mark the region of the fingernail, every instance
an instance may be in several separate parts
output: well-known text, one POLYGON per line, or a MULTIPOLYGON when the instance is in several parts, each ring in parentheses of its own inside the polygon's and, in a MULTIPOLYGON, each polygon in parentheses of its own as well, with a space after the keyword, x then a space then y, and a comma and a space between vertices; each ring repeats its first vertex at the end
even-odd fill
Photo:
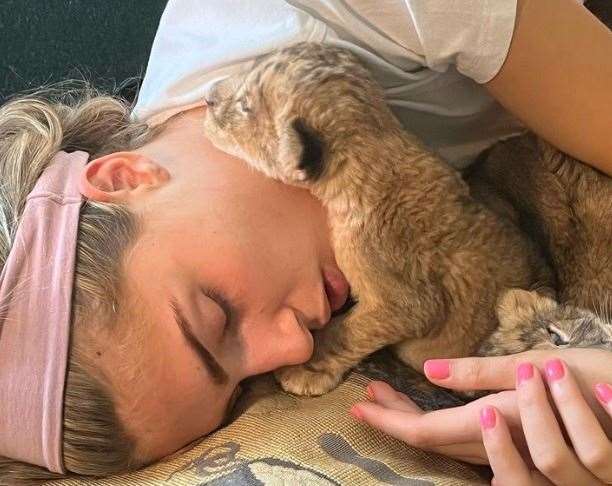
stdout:
POLYGON ((359 421, 363 421, 363 415, 360 409, 359 409, 355 406, 354 406, 350 409, 350 413, 353 417, 354 418, 359 421))
POLYGON ((545 365, 545 373, 548 381, 555 381, 563 378, 564 374, 564 368, 562 362, 558 359, 554 359, 546 362, 545 365))
POLYGON ((366 392, 368 399, 372 401, 373 399, 374 401, 375 397, 370 384, 366 388, 366 392))
POLYGON ((490 429, 494 427, 496 423, 496 418, 494 409, 490 406, 485 406, 480 411, 480 420, 481 424, 484 429, 490 429))
POLYGON ((606 404, 612 402, 612 387, 608 384, 604 383, 600 383, 595 385, 595 392, 597 396, 600 401, 606 404))
POLYGON ((433 359, 425 362, 424 367, 424 371, 426 375, 430 378, 435 379, 444 379, 449 377, 450 371, 449 360, 441 359, 433 359))
POLYGON ((530 363, 520 363, 517 369, 517 381, 518 385, 532 378, 533 376, 533 365, 530 363))

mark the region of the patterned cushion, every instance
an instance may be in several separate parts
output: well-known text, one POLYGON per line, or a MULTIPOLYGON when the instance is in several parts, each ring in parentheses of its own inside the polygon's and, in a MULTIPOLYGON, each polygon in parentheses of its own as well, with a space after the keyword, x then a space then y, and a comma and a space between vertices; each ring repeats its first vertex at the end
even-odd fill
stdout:
POLYGON ((236 417, 232 422, 193 446, 144 470, 112 478, 90 481, 71 479, 53 483, 59 486, 94 485, 120 486, 137 484, 150 485, 162 484, 215 486, 220 485, 361 485, 384 484, 423 486, 430 485, 465 485, 488 484, 490 476, 487 469, 470 466, 439 455, 426 452, 411 447, 352 419, 348 412, 354 402, 365 399, 365 385, 372 379, 383 379, 410 396, 425 409, 457 405, 462 402, 447 392, 431 386, 417 373, 401 364, 388 353, 382 352, 375 355, 350 374, 336 390, 318 398, 298 398, 280 391, 271 376, 260 377, 246 385, 247 389, 237 407, 236 417))

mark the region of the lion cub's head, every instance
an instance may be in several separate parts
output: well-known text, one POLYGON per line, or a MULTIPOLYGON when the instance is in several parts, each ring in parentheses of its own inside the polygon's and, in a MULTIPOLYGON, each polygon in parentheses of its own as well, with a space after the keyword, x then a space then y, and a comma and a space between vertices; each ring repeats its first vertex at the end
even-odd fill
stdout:
POLYGON ((530 349, 549 349, 571 347, 596 347, 612 350, 612 322, 589 311, 569 305, 560 304, 550 298, 541 295, 534 291, 511 289, 502 294, 498 302, 497 311, 499 327, 480 349, 479 355, 497 355, 518 353, 530 349))
POLYGON ((331 168, 322 162, 333 144, 333 137, 354 128, 358 116, 371 116, 374 104, 384 107, 384 97, 382 91, 353 54, 346 50, 314 43, 301 43, 281 50, 265 58, 247 75, 228 79, 218 84, 209 96, 204 128, 206 136, 219 148, 243 159, 268 176, 292 184, 315 180, 331 168))

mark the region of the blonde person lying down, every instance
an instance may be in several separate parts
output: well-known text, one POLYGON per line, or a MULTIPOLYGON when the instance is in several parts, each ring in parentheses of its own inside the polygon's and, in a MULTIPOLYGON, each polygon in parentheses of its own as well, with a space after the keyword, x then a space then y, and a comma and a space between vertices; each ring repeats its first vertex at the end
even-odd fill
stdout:
MULTIPOLYGON (((171 453, 222 425, 242 379, 308 360, 312 352, 312 330, 323 327, 348 298, 348 284, 335 263, 322 206, 305 191, 278 183, 251 170, 240 160, 216 150, 202 135, 205 96, 223 77, 249 70, 257 57, 305 39, 351 48, 374 72, 400 120, 459 169, 492 143, 522 131, 518 119, 548 141, 605 173, 612 174, 610 119, 612 68, 612 34, 575 0, 423 1, 170 1, 162 17, 138 101, 133 112, 122 102, 90 92, 80 100, 60 96, 50 102, 32 97, 12 100, 0 108, 0 260, 2 267, 0 290, 0 484, 28 483, 69 473, 102 476, 143 466, 171 453)), ((380 381, 369 386, 372 402, 353 406, 353 415, 407 442, 468 461, 491 464, 498 484, 593 484, 612 480, 611 451, 612 355, 604 350, 577 349, 554 352, 530 352, 509 357, 429 361, 424 370, 433 383, 451 388, 508 390, 460 408, 424 413, 380 381), (560 418, 545 397, 548 388, 560 418), (562 438, 561 423, 570 440, 562 438)))

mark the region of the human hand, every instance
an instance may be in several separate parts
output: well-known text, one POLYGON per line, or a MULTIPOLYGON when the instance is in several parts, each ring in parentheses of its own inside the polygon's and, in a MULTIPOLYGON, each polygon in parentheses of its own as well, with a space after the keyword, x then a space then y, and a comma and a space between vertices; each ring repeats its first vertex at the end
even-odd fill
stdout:
MULTIPOLYGON (((479 411, 486 406, 493 406, 504 418, 518 451, 529 468, 533 464, 522 427, 516 391, 504 391, 487 396, 463 406, 424 413, 406 396, 397 392, 383 382, 372 382, 367 389, 373 402, 358 403, 351 409, 354 416, 387 433, 412 445, 474 463, 483 464, 488 462, 487 452, 483 445, 478 419, 479 411)), ((529 360, 541 368, 547 360, 560 354, 578 376, 576 381, 586 390, 585 394, 597 407, 594 411, 603 413, 607 430, 612 430, 610 417, 596 401, 591 391, 594 383, 608 383, 612 381, 612 352, 589 349, 570 349, 560 351, 532 351, 511 356, 432 361, 427 363, 425 369, 429 379, 437 384, 461 390, 514 388, 514 371, 519 362, 529 360)))
MULTIPOLYGON (((504 416, 493 406, 484 406, 479 413, 483 441, 491 467, 495 476, 495 485, 512 485, 553 484, 557 485, 592 484, 612 484, 612 445, 581 392, 570 370, 561 359, 553 359, 545 363, 545 376, 553 402, 561 419, 559 423, 547 396, 547 389, 540 374, 530 362, 520 363, 516 371, 517 388, 516 395, 523 432, 534 468, 527 464, 514 444, 504 416), (572 447, 566 442, 560 423, 563 425, 572 447)), ((612 417, 612 387, 608 384, 597 384, 594 391, 607 414, 612 417)))
POLYGON ((493 357, 453 359, 447 360, 429 360, 424 367, 425 374, 431 382, 439 386, 460 391, 479 390, 513 390, 515 386, 515 370, 520 362, 530 362, 543 372, 545 362, 555 358, 561 358, 572 371, 580 390, 604 427, 608 437, 612 437, 612 421, 599 404, 593 392, 594 386, 599 383, 612 383, 612 352, 603 349, 585 348, 568 348, 552 350, 533 350, 512 355, 493 357))
POLYGON ((383 381, 371 381, 366 390, 371 401, 357 403, 351 408, 351 413, 355 418, 413 446, 450 456, 457 459, 476 464, 488 464, 487 454, 483 444, 478 420, 480 409, 487 405, 503 411, 507 417, 512 417, 512 423, 517 424, 520 432, 520 418, 516 402, 516 391, 505 391, 487 396, 463 406, 426 412, 422 410, 406 395, 397 391, 383 381))

